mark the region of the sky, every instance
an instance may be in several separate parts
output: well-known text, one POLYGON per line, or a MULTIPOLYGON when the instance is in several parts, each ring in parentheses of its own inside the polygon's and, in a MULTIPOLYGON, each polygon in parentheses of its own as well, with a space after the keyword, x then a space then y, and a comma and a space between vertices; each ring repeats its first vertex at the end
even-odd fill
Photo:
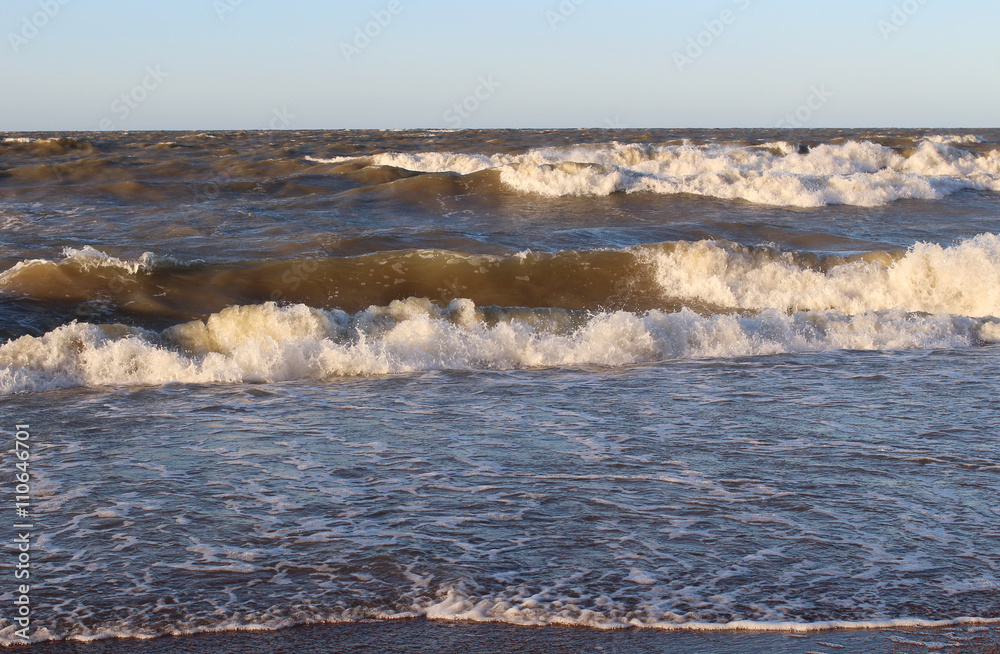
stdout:
POLYGON ((994 0, 686 0, 361 0, 354 2, 286 0, 3 0, 0 7, 0 131, 70 130, 231 129, 663 127, 1000 127, 1000 4, 994 0))

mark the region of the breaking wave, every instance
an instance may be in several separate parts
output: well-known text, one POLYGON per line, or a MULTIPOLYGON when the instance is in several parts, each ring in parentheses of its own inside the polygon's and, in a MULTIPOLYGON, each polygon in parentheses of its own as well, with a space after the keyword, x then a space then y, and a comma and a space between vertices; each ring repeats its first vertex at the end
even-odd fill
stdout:
POLYGON ((1000 342, 1000 321, 939 314, 918 314, 897 310, 847 315, 838 311, 813 311, 791 314, 769 309, 754 315, 699 315, 687 309, 671 313, 654 310, 641 315, 622 311, 598 314, 553 310, 478 308, 469 300, 456 300, 441 308, 424 299, 413 298, 353 314, 294 305, 281 307, 273 303, 231 307, 209 317, 156 332, 117 324, 69 323, 39 337, 23 336, 0 346, 0 393, 19 393, 77 386, 267 382, 450 369, 468 370, 549 367, 617 366, 690 357, 739 357, 794 352, 962 347, 987 342, 1000 342))
POLYGON ((208 265, 196 262, 183 263, 146 253, 135 259, 119 259, 89 247, 64 250, 62 260, 35 259, 22 261, 0 274, 0 296, 73 303, 102 302, 134 314, 177 320, 204 316, 235 304, 257 304, 274 301, 355 312, 411 297, 427 297, 441 304, 466 297, 478 305, 600 311, 623 309, 635 312, 687 308, 706 313, 775 309, 780 311, 835 310, 849 314, 892 309, 973 316, 1000 316, 1000 235, 982 234, 950 246, 919 242, 907 250, 867 252, 848 256, 791 251, 712 240, 666 242, 622 249, 568 250, 552 253, 526 251, 511 255, 479 255, 441 250, 404 250, 355 256, 208 265))
POLYGON ((826 256, 714 241, 670 242, 623 249, 491 256, 420 250, 294 262, 270 262, 225 266, 185 265, 147 253, 134 260, 122 260, 91 248, 65 249, 63 261, 24 260, 0 275, 0 296, 63 303, 105 303, 128 315, 150 315, 172 327, 154 330, 87 318, 14 338, 0 347, 0 394, 79 386, 271 381, 453 369, 469 370, 550 367, 618 366, 697 357, 737 357, 800 352, 963 347, 1000 341, 1000 235, 983 234, 950 246, 919 242, 906 251, 826 256))
POLYGON ((736 309, 774 309, 793 311, 836 309, 850 314, 899 308, 911 311, 979 316, 1000 316, 1000 237, 994 234, 983 234, 950 247, 920 242, 900 256, 887 252, 868 253, 847 261, 834 256, 821 267, 813 267, 796 255, 762 248, 754 249, 708 241, 681 244, 656 254, 657 278, 662 292, 682 302, 697 302, 736 309))
POLYGON ((828 205, 880 206, 901 199, 937 200, 964 189, 1000 192, 1000 151, 981 152, 957 147, 979 144, 979 137, 946 135, 926 138, 913 148, 894 148, 870 141, 851 141, 807 147, 782 141, 753 146, 726 144, 690 145, 611 144, 534 149, 522 154, 467 154, 443 152, 383 153, 367 157, 305 158, 313 163, 346 165, 359 161, 371 166, 385 166, 422 173, 450 173, 465 176, 488 170, 498 171, 503 185, 514 192, 554 197, 573 196, 603 196, 616 193, 690 194, 776 206, 813 207, 828 205))

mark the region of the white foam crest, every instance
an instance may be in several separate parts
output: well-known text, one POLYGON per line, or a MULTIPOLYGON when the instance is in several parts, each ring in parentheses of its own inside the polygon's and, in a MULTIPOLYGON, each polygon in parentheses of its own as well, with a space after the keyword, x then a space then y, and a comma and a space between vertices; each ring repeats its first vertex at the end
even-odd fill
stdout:
POLYGON ((332 164, 341 163, 349 161, 355 161, 361 159, 365 159, 368 157, 354 156, 341 156, 329 158, 320 158, 306 155, 305 160, 313 163, 326 164, 332 164))
POLYGON ((918 147, 916 152, 906 159, 902 167, 903 171, 925 176, 942 177, 966 177, 981 180, 984 188, 1000 189, 996 184, 1000 171, 1000 151, 995 150, 985 155, 978 155, 971 152, 959 150, 948 145, 930 142, 924 142, 918 147))
POLYGON ((42 266, 58 266, 75 265, 86 271, 98 268, 115 268, 123 270, 130 274, 135 274, 142 270, 151 269, 157 262, 163 260, 150 252, 146 252, 136 259, 132 260, 124 260, 111 256, 88 245, 80 249, 65 246, 62 251, 63 260, 56 262, 46 259, 35 259, 22 261, 0 274, 0 283, 4 283, 17 273, 29 267, 42 266))
POLYGON ((375 155, 372 159, 374 165, 390 166, 418 172, 436 173, 441 172, 452 172, 465 175, 500 166, 505 164, 510 158, 497 155, 491 157, 484 155, 474 155, 428 152, 430 153, 386 153, 375 155))
POLYGON ((951 145, 970 142, 927 139, 908 157, 893 149, 867 140, 814 146, 807 154, 800 154, 797 147, 787 142, 768 143, 763 146, 695 145, 612 144, 537 149, 518 155, 459 154, 443 152, 409 153, 385 153, 373 156, 372 163, 421 172, 451 172, 465 175, 489 169, 499 170, 504 184, 518 192, 550 196, 601 196, 617 192, 648 192, 664 194, 692 194, 781 206, 817 207, 832 204, 877 206, 901 199, 938 199, 963 189, 1000 191, 1000 150, 983 155, 958 149, 951 145))
POLYGON ((923 140, 934 143, 945 144, 974 144, 983 143, 984 139, 978 135, 970 134, 963 135, 952 134, 948 135, 932 135, 924 138, 923 140))
POLYGON ((80 249, 65 247, 62 252, 64 259, 63 264, 71 262, 80 266, 85 270, 97 268, 118 268, 134 274, 144 269, 151 269, 155 264, 158 258, 151 252, 145 252, 138 258, 134 260, 124 260, 111 256, 88 245, 80 249))
POLYGON ((652 254, 660 284, 667 296, 681 300, 739 309, 775 309, 792 312, 833 309, 853 314, 891 309, 972 316, 1000 316, 1000 235, 981 234, 950 247, 929 243, 917 243, 901 258, 887 266, 877 261, 858 261, 835 266, 825 272, 802 267, 788 254, 776 256, 770 252, 756 252, 737 247, 726 247, 712 241, 680 243, 669 250, 658 250, 652 254))
POLYGON ((30 143, 36 140, 30 137, 5 137, 3 141, 5 143, 17 143, 21 144, 30 143))
POLYGON ((487 322, 470 300, 455 300, 442 309, 425 299, 411 299, 349 315, 339 311, 322 311, 301 305, 279 307, 273 303, 228 308, 206 320, 174 326, 161 334, 124 326, 70 323, 39 337, 23 336, 0 346, 0 393, 4 394, 80 386, 266 382, 299 379, 328 379, 340 376, 376 375, 447 369, 508 369, 570 366, 618 366, 688 357, 738 357, 794 352, 964 347, 996 338, 996 322, 941 314, 927 315, 893 311, 847 316, 837 311, 817 311, 792 314, 768 309, 755 316, 724 315, 702 316, 686 310, 674 313, 655 311, 644 314, 621 312, 592 314, 577 327, 564 328, 565 321, 534 315, 529 322, 512 315, 498 322, 487 322))

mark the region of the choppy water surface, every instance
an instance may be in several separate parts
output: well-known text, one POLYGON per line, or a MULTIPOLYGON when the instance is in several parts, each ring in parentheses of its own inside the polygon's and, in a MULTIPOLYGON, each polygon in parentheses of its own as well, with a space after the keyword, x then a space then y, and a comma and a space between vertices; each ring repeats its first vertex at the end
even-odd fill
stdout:
POLYGON ((1000 135, 996 132, 568 132, 345 132, 8 135, 0 145, 0 388, 6 422, 32 424, 37 541, 36 636, 39 640, 190 633, 211 630, 411 617, 535 625, 798 631, 860 627, 953 629, 930 644, 959 643, 960 631, 1000 619, 998 346, 1000 339, 1000 135))

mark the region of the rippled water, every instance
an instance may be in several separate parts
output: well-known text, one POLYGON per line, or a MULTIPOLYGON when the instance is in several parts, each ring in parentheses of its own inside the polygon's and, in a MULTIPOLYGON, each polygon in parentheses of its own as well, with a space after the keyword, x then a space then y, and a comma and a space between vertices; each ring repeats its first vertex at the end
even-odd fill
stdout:
MULTIPOLYGON (((807 628, 818 622, 871 622, 997 615, 997 487, 1000 471, 991 435, 998 433, 997 351, 976 352, 862 353, 708 361, 613 370, 427 374, 316 385, 288 384, 221 388, 172 385, 142 390, 65 391, 50 397, 39 428, 38 513, 44 527, 41 602, 51 606, 50 630, 61 635, 172 633, 210 627, 417 615, 520 623, 643 624, 692 629, 744 620, 774 623, 760 628, 807 628)), ((12 416, 39 412, 31 396, 20 396, 6 407, 12 416)))

